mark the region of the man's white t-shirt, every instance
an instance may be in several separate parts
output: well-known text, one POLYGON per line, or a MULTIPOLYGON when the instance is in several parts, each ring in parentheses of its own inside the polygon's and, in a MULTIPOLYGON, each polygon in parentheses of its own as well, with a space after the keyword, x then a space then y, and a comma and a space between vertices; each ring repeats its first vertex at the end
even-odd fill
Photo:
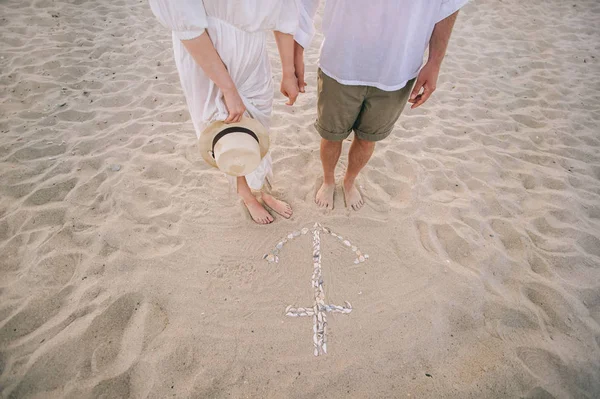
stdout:
MULTIPOLYGON (((373 86, 386 91, 398 90, 404 87, 408 81, 416 77, 422 65, 423 57, 436 23, 446 18, 461 8, 469 0, 326 0, 322 27, 324 35, 320 56, 319 65, 323 72, 342 84, 373 86)), ((295 37, 296 41, 305 48, 309 45, 314 33, 313 18, 320 0, 298 0, 300 15, 300 25, 295 37)))

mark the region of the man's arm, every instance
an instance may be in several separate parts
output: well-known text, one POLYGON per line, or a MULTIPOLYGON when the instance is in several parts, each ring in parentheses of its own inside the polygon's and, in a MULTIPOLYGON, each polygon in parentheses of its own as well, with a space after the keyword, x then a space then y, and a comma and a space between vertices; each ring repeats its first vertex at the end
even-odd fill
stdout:
POLYGON ((441 65, 447 49, 452 30, 456 20, 459 10, 440 21, 435 26, 429 44, 429 56, 427 62, 420 72, 408 102, 412 103, 411 109, 417 108, 428 100, 432 93, 435 91, 441 65))

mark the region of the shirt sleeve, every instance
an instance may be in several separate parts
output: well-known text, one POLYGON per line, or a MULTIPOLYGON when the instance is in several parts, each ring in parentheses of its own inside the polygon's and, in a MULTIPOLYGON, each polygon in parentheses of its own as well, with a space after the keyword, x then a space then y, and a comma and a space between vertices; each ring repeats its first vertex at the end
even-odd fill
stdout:
POLYGON ((296 0, 299 14, 299 22, 298 27, 294 36, 295 41, 299 43, 303 48, 307 48, 310 44, 315 34, 314 18, 319 5, 319 0, 296 0))
POLYGON ((191 40, 203 34, 208 25, 206 13, 202 1, 194 0, 149 0, 151 10, 162 25, 172 30, 175 36, 181 40, 191 40))
POLYGON ((440 11, 436 23, 446 18, 454 13, 464 6, 469 0, 442 0, 442 3, 440 7, 440 11))

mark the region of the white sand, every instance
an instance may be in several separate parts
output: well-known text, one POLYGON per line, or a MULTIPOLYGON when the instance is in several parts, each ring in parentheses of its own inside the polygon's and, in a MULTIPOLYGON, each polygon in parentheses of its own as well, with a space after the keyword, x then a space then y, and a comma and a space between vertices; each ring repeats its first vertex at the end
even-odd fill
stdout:
MULTIPOLYGON (((403 114, 392 137, 382 142, 359 180, 368 204, 358 213, 345 210, 339 189, 334 212, 318 211, 312 201, 320 176, 318 138, 314 130, 316 61, 321 35, 307 53, 309 90, 292 109, 277 95, 272 134, 278 192, 294 206, 295 216, 263 228, 252 223, 221 175, 201 161, 172 59, 169 34, 154 20, 145 1, 1 1, 0 8, 0 396, 18 398, 233 397, 600 398, 600 85, 600 4, 596 1, 477 1, 467 6, 459 17, 437 91, 426 107, 403 114), (372 256, 366 264, 354 265, 352 255, 325 237, 323 271, 327 298, 334 303, 352 302, 352 314, 329 316, 329 355, 313 357, 311 321, 284 317, 285 306, 312 303, 310 238, 286 247, 277 266, 260 259, 284 234, 319 221, 351 239, 372 256)), ((337 174, 341 177, 347 160, 344 156, 337 174)))

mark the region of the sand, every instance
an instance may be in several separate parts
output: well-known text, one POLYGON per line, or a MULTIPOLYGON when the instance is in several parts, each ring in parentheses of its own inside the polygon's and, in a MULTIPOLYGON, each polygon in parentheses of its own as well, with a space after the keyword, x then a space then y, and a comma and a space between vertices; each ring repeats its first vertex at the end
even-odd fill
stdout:
MULTIPOLYGON (((600 398, 600 63, 600 4, 595 1, 479 1, 470 3, 459 16, 436 94, 422 109, 404 112, 392 136, 377 146, 375 155, 358 180, 367 202, 359 213, 345 210, 339 187, 334 211, 317 210, 312 200, 320 181, 317 134, 314 130, 316 65, 321 34, 307 52, 308 90, 293 109, 285 106, 281 94, 276 96, 272 133, 277 193, 292 204, 296 215, 268 226, 256 226, 228 187, 224 176, 201 161, 172 58, 169 35, 154 19, 145 0, 96 1, 4 0, 0 4, 0 394, 6 398, 168 397, 199 398, 365 397, 390 398, 600 398), (282 236, 318 221, 370 253, 368 261, 355 266, 352 255, 330 237, 323 237, 323 276, 328 302, 352 302, 352 313, 329 315, 328 355, 313 357, 311 320, 284 316, 285 307, 311 305, 311 239, 302 236, 282 249, 277 265, 261 260, 282 236)), ((280 76, 274 43, 270 40, 275 80, 280 76)), ((344 155, 337 173, 341 177, 348 159, 344 155)))

